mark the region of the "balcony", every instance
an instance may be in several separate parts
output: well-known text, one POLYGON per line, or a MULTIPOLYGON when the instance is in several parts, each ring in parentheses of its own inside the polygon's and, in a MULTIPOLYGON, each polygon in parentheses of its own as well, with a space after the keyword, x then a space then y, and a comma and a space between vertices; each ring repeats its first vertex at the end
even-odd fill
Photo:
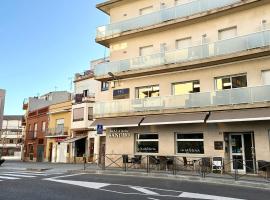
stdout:
POLYGON ((37 137, 37 132, 33 131, 29 131, 27 135, 27 139, 32 140, 36 139, 37 137))
MULTIPOLYGON (((139 70, 145 70, 147 69, 153 71, 160 70, 161 67, 165 68, 166 72, 168 72, 168 65, 172 64, 183 65, 189 65, 189 63, 196 61, 200 61, 198 65, 202 67, 203 59, 216 59, 213 61, 224 60, 230 58, 234 58, 238 56, 236 53, 245 52, 242 54, 247 55, 254 54, 251 50, 270 46, 270 27, 265 30, 261 30, 261 31, 224 40, 220 40, 213 43, 207 43, 176 50, 172 51, 161 52, 151 55, 112 62, 103 63, 96 66, 94 70, 95 75, 97 80, 98 79, 108 78, 108 73, 111 72, 121 77, 121 74, 116 73, 131 73, 133 74, 140 73, 139 70), (190 62, 187 64, 185 63, 190 62)), ((214 62, 211 60, 212 64, 214 62)))
POLYGON ((144 15, 115 23, 110 24, 103 26, 97 28, 97 37, 96 35, 97 40, 103 38, 120 34, 120 33, 128 31, 146 27, 177 19, 185 17, 215 9, 230 5, 232 4, 241 2, 241 0, 214 0, 216 1, 210 0, 195 0, 188 3, 183 4, 164 9, 159 10, 159 11, 144 15))
POLYGON ((213 107, 246 104, 264 103, 270 101, 270 85, 263 85, 265 86, 249 87, 218 91, 211 92, 191 93, 183 95, 172 96, 158 97, 149 98, 141 99, 133 99, 117 100, 105 102, 99 102, 95 103, 94 109, 94 113, 95 117, 115 116, 127 115, 129 113, 138 113, 154 111, 160 111, 178 109, 208 108, 212 109, 213 107))
POLYGON ((74 78, 74 82, 76 82, 80 81, 94 77, 93 72, 92 70, 87 70, 82 73, 76 73, 74 78))
POLYGON ((47 129, 46 134, 45 136, 48 137, 67 137, 68 135, 69 128, 65 127, 56 127, 58 128, 53 128, 47 129))
POLYGON ((75 104, 87 102, 94 102, 95 100, 95 94, 93 93, 86 93, 88 94, 81 93, 77 93, 79 94, 75 94, 73 98, 73 103, 75 104))

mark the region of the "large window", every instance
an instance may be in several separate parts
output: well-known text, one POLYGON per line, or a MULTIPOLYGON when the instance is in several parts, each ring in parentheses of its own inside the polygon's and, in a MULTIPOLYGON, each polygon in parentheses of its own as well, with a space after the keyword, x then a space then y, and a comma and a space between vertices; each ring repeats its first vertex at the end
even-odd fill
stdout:
POLYGON ((173 95, 180 95, 184 94, 200 92, 200 81, 198 80, 194 81, 192 81, 180 83, 173 83, 172 85, 172 89, 173 95))
POLYGON ((204 138, 202 133, 192 133, 188 134, 176 134, 177 152, 177 153, 192 154, 204 154, 204 138))
POLYGON ((140 47, 139 50, 139 55, 141 56, 145 56, 149 55, 153 53, 153 45, 151 45, 149 46, 140 47))
POLYGON ((244 74, 240 74, 242 75, 227 76, 216 78, 215 79, 216 90, 222 90, 236 88, 247 87, 247 76, 244 74))
POLYGON ((159 95, 159 85, 153 85, 155 86, 151 86, 139 87, 135 89, 136 91, 136 98, 143 99, 143 98, 154 97, 158 97, 159 95))
POLYGON ((139 14, 142 15, 148 14, 152 12, 153 12, 153 6, 148 6, 150 7, 146 7, 139 10, 139 14))
POLYGON ((263 84, 266 85, 270 85, 270 70, 265 70, 267 71, 262 71, 262 76, 263 84))
POLYGON ((34 138, 38 137, 37 136, 37 133, 38 127, 36 122, 34 125, 34 138))
POLYGON ((237 37, 237 27, 229 27, 231 28, 226 28, 218 31, 218 34, 219 40, 223 40, 235 37, 236 35, 237 37))
POLYGON ((42 132, 45 132, 46 130, 46 122, 43 121, 42 124, 42 132))
POLYGON ((157 134, 136 134, 136 152, 139 153, 158 153, 159 151, 159 135, 157 134))
POLYGON ((57 119, 56 122, 56 134, 63 134, 64 130, 64 120, 62 117, 61 119, 57 119))
POLYGON ((190 47, 192 43, 192 38, 190 37, 186 38, 184 38, 182 39, 176 40, 176 49, 181 49, 190 47))
POLYGON ((105 81, 106 82, 101 82, 101 91, 107 91, 109 88, 109 82, 105 81))
POLYGON ((77 108, 73 110, 73 119, 74 123, 76 121, 83 121, 84 119, 84 108, 83 107, 81 108, 77 108))

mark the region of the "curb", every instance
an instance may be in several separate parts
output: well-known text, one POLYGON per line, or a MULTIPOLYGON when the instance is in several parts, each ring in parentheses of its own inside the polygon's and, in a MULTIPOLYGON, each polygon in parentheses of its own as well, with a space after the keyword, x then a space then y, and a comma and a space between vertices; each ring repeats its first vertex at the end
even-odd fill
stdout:
POLYGON ((75 173, 96 174, 100 175, 127 176, 133 176, 145 178, 163 179, 172 180, 182 181, 197 182, 211 184, 216 184, 243 187, 261 189, 270 190, 270 182, 268 183, 258 182, 246 181, 242 180, 236 181, 228 179, 220 178, 214 178, 208 177, 204 178, 197 176, 178 175, 162 174, 151 173, 131 172, 118 172, 109 170, 105 171, 101 170, 68 170, 69 173, 75 173))

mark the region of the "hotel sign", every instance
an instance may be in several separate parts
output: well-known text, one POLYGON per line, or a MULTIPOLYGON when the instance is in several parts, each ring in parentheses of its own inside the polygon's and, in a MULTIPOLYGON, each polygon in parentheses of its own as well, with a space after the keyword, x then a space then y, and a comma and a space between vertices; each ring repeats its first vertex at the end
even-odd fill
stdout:
POLYGON ((112 138, 120 138, 127 137, 131 137, 131 134, 130 134, 128 129, 110 129, 109 137, 112 138))

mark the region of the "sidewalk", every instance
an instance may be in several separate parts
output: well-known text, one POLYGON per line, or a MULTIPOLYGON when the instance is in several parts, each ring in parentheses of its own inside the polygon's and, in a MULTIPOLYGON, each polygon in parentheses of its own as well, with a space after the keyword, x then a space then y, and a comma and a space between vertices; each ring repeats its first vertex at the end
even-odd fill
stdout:
POLYGON ((38 171, 42 171, 59 172, 63 173, 67 172, 71 170, 82 170, 83 168, 83 164, 74 164, 58 163, 54 163, 44 162, 40 163, 32 162, 14 161, 5 161, 1 167, 0 166, 0 171, 1 169, 14 170, 27 170, 38 171))

